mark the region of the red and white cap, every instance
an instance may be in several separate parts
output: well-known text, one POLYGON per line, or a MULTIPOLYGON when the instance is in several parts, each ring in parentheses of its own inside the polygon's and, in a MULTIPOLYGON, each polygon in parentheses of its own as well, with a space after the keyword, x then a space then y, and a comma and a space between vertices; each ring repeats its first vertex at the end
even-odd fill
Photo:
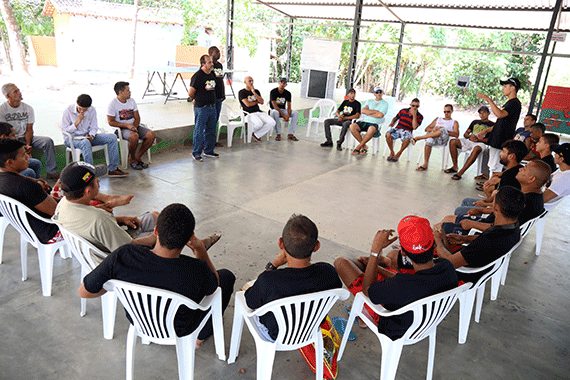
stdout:
POLYGON ((419 254, 425 252, 433 246, 434 242, 434 235, 429 221, 426 218, 410 215, 403 218, 398 225, 398 234, 401 247, 407 252, 413 254, 419 254))

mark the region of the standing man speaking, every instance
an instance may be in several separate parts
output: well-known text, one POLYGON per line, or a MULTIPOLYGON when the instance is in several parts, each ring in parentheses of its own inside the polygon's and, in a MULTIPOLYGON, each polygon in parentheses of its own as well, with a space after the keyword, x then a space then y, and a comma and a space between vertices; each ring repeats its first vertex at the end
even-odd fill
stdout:
MULTIPOLYGON (((218 122, 222 107, 222 102, 226 99, 225 92, 225 88, 223 80, 224 74, 223 65, 219 61, 221 54, 219 49, 215 46, 211 46, 208 50, 208 53, 212 60, 213 66, 213 71, 215 76, 216 82, 215 93, 216 91, 216 111, 217 113, 216 122, 218 122)), ((214 146, 224 146, 216 142, 214 146)))
POLYGON ((212 71, 213 65, 212 58, 208 55, 202 55, 200 59, 201 68, 192 76, 188 95, 194 102, 195 126, 193 140, 193 150, 192 155, 193 159, 199 162, 203 162, 202 153, 202 148, 206 157, 216 158, 220 155, 214 152, 215 145, 217 116, 216 105, 216 76, 212 71))

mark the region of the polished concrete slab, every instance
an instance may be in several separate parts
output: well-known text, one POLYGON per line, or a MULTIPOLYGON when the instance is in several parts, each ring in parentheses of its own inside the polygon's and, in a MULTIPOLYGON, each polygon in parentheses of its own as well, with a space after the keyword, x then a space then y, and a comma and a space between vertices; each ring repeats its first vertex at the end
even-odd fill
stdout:
MULTIPOLYGON (((222 157, 198 163, 190 159, 190 146, 155 153, 150 169, 140 172, 131 171, 128 179, 102 179, 101 191, 113 194, 134 193, 132 204, 117 209, 117 215, 136 215, 148 210, 159 210, 173 202, 186 203, 196 215, 198 237, 219 231, 224 236, 211 250, 212 259, 217 268, 228 268, 236 273, 238 287, 258 275, 278 251, 277 242, 284 224, 292 213, 304 213, 318 224, 322 247, 314 256, 314 261, 333 262, 336 257, 367 255, 375 231, 384 228, 395 228, 401 217, 412 213, 427 217, 434 223, 453 210, 462 198, 476 196, 472 168, 461 181, 452 181, 441 170, 441 155, 435 151, 428 172, 415 172, 416 149, 412 162, 390 163, 378 155, 354 156, 347 150, 340 152, 318 146, 324 136, 305 138, 305 129, 300 127, 300 142, 265 140, 259 144, 244 145, 241 141, 217 150, 222 157)), ((512 257, 506 285, 500 289, 498 300, 491 302, 487 292, 479 325, 472 321, 466 345, 457 344, 458 310, 456 306, 438 329, 434 379, 566 379, 570 370, 569 355, 570 303, 568 296, 568 253, 570 246, 567 224, 570 208, 570 201, 566 200, 548 216, 542 254, 534 255, 535 235, 532 231, 512 257)), ((80 280, 80 265, 73 259, 55 258, 52 297, 41 297, 37 257, 33 248, 29 247, 28 280, 21 282, 18 234, 9 226, 5 238, 3 263, 0 267, 0 379, 122 379, 125 375, 125 344, 128 325, 122 309, 117 312, 114 340, 104 340, 102 336, 101 307, 99 300, 89 300, 86 317, 80 318, 77 290, 80 280)), ((215 357, 212 339, 208 340, 196 353, 195 379, 255 379, 256 355, 252 336, 244 331, 240 354, 235 364, 229 366, 215 357)), ((338 379, 378 379, 380 366, 380 345, 373 333, 355 327, 357 339, 349 344, 339 367, 338 379)), ((136 350, 135 379, 177 379, 175 347, 144 346, 139 343, 136 350)), ((428 341, 404 348, 396 379, 420 379, 426 376, 428 341)), ((314 376, 298 352, 277 353, 273 373, 273 379, 310 379, 314 376)), ((226 353, 229 348, 234 309, 232 300, 224 316, 226 353)), ((335 305, 330 314, 346 317, 343 305, 350 301, 335 305)))

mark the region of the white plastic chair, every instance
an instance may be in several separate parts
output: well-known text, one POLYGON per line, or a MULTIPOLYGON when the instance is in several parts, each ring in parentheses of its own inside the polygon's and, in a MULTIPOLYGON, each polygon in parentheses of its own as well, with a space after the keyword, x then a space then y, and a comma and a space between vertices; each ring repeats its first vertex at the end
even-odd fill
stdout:
MULTIPOLYGON (((121 128, 114 127, 110 126, 112 130, 118 137, 119 147, 120 145, 121 164, 123 168, 128 168, 128 154, 129 150, 128 149, 129 141, 124 139, 121 132, 121 128)), ((151 151, 149 148, 147 151, 148 163, 152 163, 151 156, 151 151)), ((140 144, 144 141, 139 138, 138 143, 140 144)), ((141 123, 140 126, 146 127, 146 125, 141 123)), ((155 140, 154 144, 157 142, 155 140)))
MULTIPOLYGON (((414 344, 429 337, 429 346, 428 363, 426 379, 432 379, 435 354, 436 334, 437 326, 447 315, 457 300, 469 288, 470 282, 459 287, 417 301, 395 311, 388 311, 380 305, 373 304, 368 297, 361 292, 356 294, 348 322, 345 331, 350 332, 357 316, 363 319, 366 324, 377 336, 381 344, 382 351, 380 380, 391 380, 395 378, 403 346, 414 344), (413 320, 412 324, 401 338, 394 341, 387 336, 379 332, 376 323, 363 310, 365 303, 382 318, 405 314, 409 311, 413 312, 413 320)), ((340 362, 350 334, 346 333, 343 337, 339 352, 338 358, 340 362)))
POLYGON ((0 264, 2 264, 3 254, 3 247, 4 241, 5 231, 9 223, 8 219, 2 216, 0 216, 0 264))
POLYGON ((59 249, 61 258, 69 258, 72 256, 68 251, 66 242, 64 240, 51 244, 45 244, 41 243, 29 225, 28 215, 49 224, 54 224, 51 220, 42 217, 20 202, 4 195, 0 195, 0 212, 20 234, 20 248, 22 271, 22 281, 27 280, 27 247, 29 243, 37 249, 43 296, 51 296, 53 271, 53 260, 56 253, 59 249))
MULTIPOLYGON (((483 156, 484 154, 488 154, 488 149, 489 149, 487 145, 485 145, 485 146, 477 157, 475 164, 477 165, 477 170, 476 174, 477 176, 483 174, 483 156)), ((458 160, 459 162, 459 158, 462 154, 464 155, 464 159, 463 164, 464 166, 467 161, 472 152, 473 151, 469 151, 465 152, 459 151, 458 154, 458 160)), ((449 143, 448 145, 448 154, 449 152, 449 143)))
POLYGON ((313 108, 309 112, 309 120, 307 126, 307 132, 306 137, 310 137, 311 127, 312 123, 316 123, 315 134, 318 134, 318 127, 320 123, 324 123, 325 119, 332 118, 335 116, 336 104, 334 100, 330 99, 322 99, 317 101, 313 108), (313 117, 313 112, 319 109, 319 117, 313 117))
MULTIPOLYGON (((64 136, 64 140, 67 138, 71 147, 66 147, 66 167, 69 163, 71 157, 71 162, 76 162, 80 161, 81 153, 82 155, 81 149, 75 147, 74 140, 82 139, 85 137, 75 137, 74 139, 70 133, 66 132, 62 129, 61 123, 59 123, 57 127, 61 131, 64 136)), ((108 148, 106 144, 102 145, 98 145, 92 146, 92 152, 100 151, 103 150, 105 159, 107 166, 109 166, 109 159, 108 148)))
MULTIPOLYGON (((449 153, 449 142, 451 139, 444 145, 440 145, 432 146, 432 156, 431 154, 430 159, 432 158, 434 149, 438 149, 442 151, 442 170, 445 170, 447 166, 448 159, 449 153)), ((424 143, 421 148, 420 153, 418 157, 417 164, 421 164, 420 163, 424 156, 425 148, 425 141, 427 141, 423 139, 424 143)))
MULTIPOLYGON (((88 241, 58 224, 61 232, 71 251, 81 265, 81 276, 80 283, 82 283, 85 276, 98 266, 93 260, 92 254, 104 258, 106 255, 88 241)), ((113 339, 116 310, 116 298, 114 292, 108 292, 101 296, 102 312, 104 339, 113 339)), ((86 313, 86 299, 81 297, 81 307, 80 316, 83 317, 86 313)))
POLYGON ((549 208, 543 213, 535 223, 536 229, 536 246, 535 253, 537 257, 540 254, 544 233, 547 214, 553 210, 560 202, 564 200, 564 197, 554 202, 544 206, 549 208))
POLYGON ((475 297, 477 297, 477 301, 475 315, 475 322, 479 323, 486 283, 491 279, 491 300, 496 300, 498 295, 499 286, 510 260, 511 253, 517 249, 521 242, 520 240, 511 250, 496 260, 482 267, 477 268, 461 267, 456 269, 457 272, 468 274, 473 274, 488 270, 485 274, 481 276, 477 282, 464 293, 460 296, 459 344, 465 344, 469 328, 475 297))
POLYGON ((214 339, 216 354, 220 360, 226 360, 224 343, 221 296, 221 288, 217 288, 213 294, 206 297, 198 304, 186 297, 174 292, 117 280, 109 280, 104 285, 104 289, 115 293, 132 319, 132 323, 129 328, 127 338, 126 367, 126 380, 132 380, 134 372, 134 359, 137 337, 141 337, 141 340, 163 345, 176 345, 179 377, 180 380, 192 380, 194 376, 195 345, 199 333, 211 316, 213 321, 214 339), (195 310, 209 310, 195 331, 184 337, 177 337, 174 327, 174 319, 177 311, 182 305, 195 310))
POLYGON ((244 320, 255 341, 257 356, 257 380, 271 380, 272 369, 276 351, 292 351, 310 344, 315 343, 316 362, 316 380, 323 379, 323 340, 320 326, 329 311, 338 299, 344 300, 348 298, 350 294, 346 289, 334 289, 330 290, 285 298, 271 302, 256 310, 248 309, 245 298, 245 294, 243 291, 235 293, 235 307, 230 352, 228 362, 230 364, 234 363, 239 352, 244 320), (279 327, 279 332, 275 342, 267 341, 261 336, 255 320, 256 316, 261 316, 266 314, 272 311, 279 327))
MULTIPOLYGON (((407 148, 407 154, 408 158, 407 161, 410 162, 412 157, 412 153, 413 147, 411 143, 410 143, 407 148)), ((382 156, 385 157, 387 153, 389 150, 387 142, 386 142, 384 146, 384 148, 382 156)), ((395 144, 395 141, 394 142, 395 144)), ((395 150, 396 152, 396 149, 395 150)))
POLYGON ((222 126, 226 126, 227 130, 227 141, 228 147, 231 147, 234 133, 237 128, 241 128, 241 134, 240 138, 243 138, 245 145, 246 141, 245 124, 245 115, 241 109, 234 111, 232 108, 225 104, 222 104, 222 108, 220 113, 219 122, 219 126, 217 134, 217 141, 219 141, 220 131, 222 126), (239 118, 239 121, 235 120, 239 118))

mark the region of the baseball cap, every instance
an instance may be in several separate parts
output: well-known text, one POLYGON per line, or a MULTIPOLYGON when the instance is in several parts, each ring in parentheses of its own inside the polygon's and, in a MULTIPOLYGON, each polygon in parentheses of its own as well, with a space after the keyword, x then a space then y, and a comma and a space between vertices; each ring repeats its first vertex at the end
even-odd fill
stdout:
POLYGON ((287 83, 288 81, 286 77, 282 77, 281 79, 280 77, 280 82, 282 82, 287 83))
POLYGON ((353 88, 351 88, 347 90, 346 94, 352 93, 356 93, 356 90, 353 88))
POLYGON ((520 90, 521 86, 521 85, 520 81, 516 78, 511 77, 504 81, 500 81, 500 84, 503 85, 509 84, 514 86, 517 91, 520 90))
POLYGON ((490 111, 488 107, 486 106, 481 106, 478 110, 478 112, 484 111, 490 113, 490 111))
POLYGON ((74 162, 66 166, 62 171, 60 175, 60 182, 61 188, 65 191, 74 191, 83 189, 96 178, 96 170, 94 166, 88 163, 81 161, 77 162, 74 162))
POLYGON ((570 143, 563 143, 554 149, 554 152, 564 159, 564 163, 570 162, 570 143))
POLYGON ((426 218, 410 215, 403 218, 398 225, 398 234, 401 247, 407 252, 413 254, 420 254, 426 251, 432 247, 434 243, 434 235, 430 223, 426 218))
POLYGON ((383 89, 379 86, 377 86, 375 87, 373 92, 376 93, 383 93, 383 89))

